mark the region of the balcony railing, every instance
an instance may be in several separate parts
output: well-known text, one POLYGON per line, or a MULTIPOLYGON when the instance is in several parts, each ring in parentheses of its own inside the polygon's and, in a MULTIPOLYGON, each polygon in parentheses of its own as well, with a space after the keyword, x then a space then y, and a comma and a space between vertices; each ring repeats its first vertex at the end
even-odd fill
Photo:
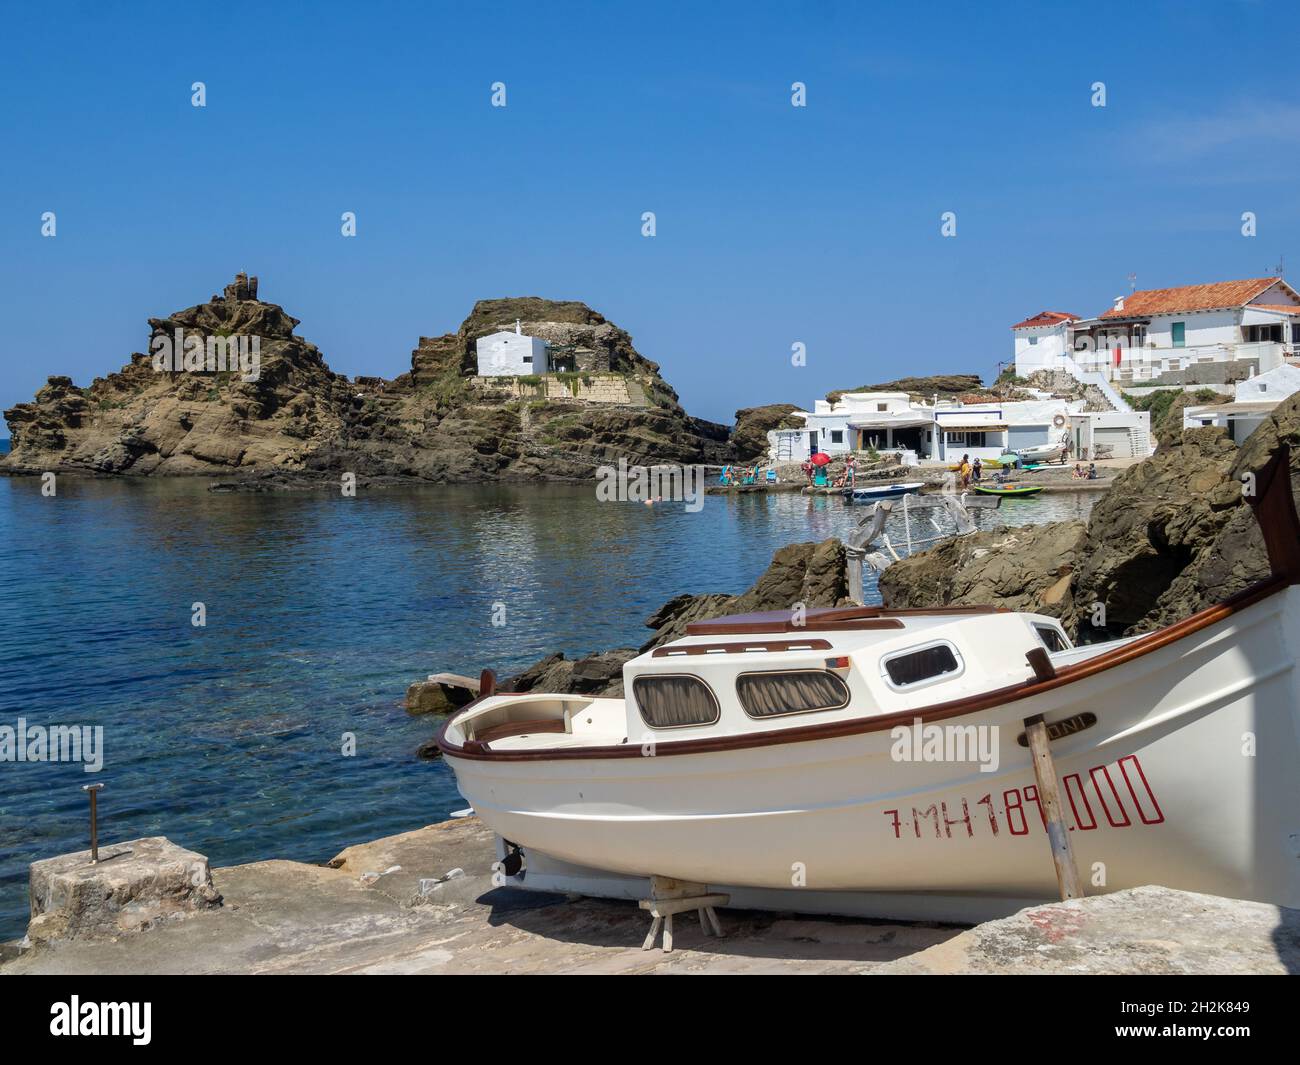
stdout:
POLYGON ((1203 363, 1226 363, 1253 360, 1261 372, 1278 366, 1288 357, 1300 353, 1296 345, 1279 342, 1251 342, 1230 344, 1191 345, 1179 348, 1136 348, 1120 347, 1118 363, 1115 356, 1115 349, 1073 352, 1073 358, 1082 371, 1099 373, 1108 380, 1151 380, 1172 372, 1186 370, 1203 363))

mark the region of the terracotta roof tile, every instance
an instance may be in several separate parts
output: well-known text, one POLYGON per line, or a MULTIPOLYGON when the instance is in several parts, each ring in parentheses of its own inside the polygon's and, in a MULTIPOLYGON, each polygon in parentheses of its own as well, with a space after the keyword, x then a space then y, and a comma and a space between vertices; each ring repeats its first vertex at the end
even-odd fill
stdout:
POLYGON ((1015 329, 1033 327, 1054 326, 1066 321, 1075 320, 1080 316, 1065 312, 1053 311, 1043 311, 1038 314, 1016 324, 1010 328, 1015 329))
POLYGON ((1122 309, 1111 308, 1098 317, 1104 318, 1128 317, 1143 315, 1217 309, 1242 306, 1279 281, 1277 276, 1134 292, 1125 297, 1122 309))

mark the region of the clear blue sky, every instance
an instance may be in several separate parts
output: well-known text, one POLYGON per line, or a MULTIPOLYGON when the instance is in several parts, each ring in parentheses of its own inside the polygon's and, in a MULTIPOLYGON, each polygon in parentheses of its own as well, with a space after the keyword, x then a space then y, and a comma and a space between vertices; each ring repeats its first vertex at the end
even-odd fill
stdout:
POLYGON ((1010 351, 1010 324, 1043 308, 1098 314, 1138 274, 1138 288, 1265 275, 1283 252, 1300 269, 1300 117, 1290 7, 1279 3, 1003 4, 547 4, 255 4, 5 4, 0 49, 0 404, 26 401, 50 373, 87 384, 147 345, 146 319, 205 300, 242 268, 260 276, 263 297, 285 306, 338 372, 396 376, 419 337, 455 330, 476 298, 528 294, 585 301, 631 332, 695 414, 729 422, 736 407, 782 400, 809 404, 828 390, 915 373, 970 371, 989 377, 1010 351), (340 213, 357 212, 359 236, 340 237, 340 213), (806 82, 808 107, 790 107, 791 82, 806 82), (57 212, 58 237, 40 237, 43 211, 57 212), (957 237, 939 236, 943 211, 957 212, 957 237), (490 107, 492 82, 506 82, 508 107, 490 107), (207 108, 190 106, 190 84, 207 83, 207 108), (1257 213, 1258 237, 1240 235, 1242 211, 1257 213), (641 212, 657 213, 657 237, 640 236, 641 212), (1092 82, 1106 82, 1107 107, 1090 106, 1092 82), (794 341, 807 344, 808 366, 789 365, 794 341))

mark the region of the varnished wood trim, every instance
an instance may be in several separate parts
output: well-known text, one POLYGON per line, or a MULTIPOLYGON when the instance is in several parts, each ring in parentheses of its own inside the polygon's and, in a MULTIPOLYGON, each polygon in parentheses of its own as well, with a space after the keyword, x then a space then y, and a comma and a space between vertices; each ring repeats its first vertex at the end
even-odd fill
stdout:
POLYGON ((899 619, 877 617, 842 619, 828 618, 809 610, 801 624, 796 624, 792 617, 781 620, 740 620, 743 615, 730 619, 721 619, 691 623, 687 628, 687 635, 731 635, 781 633, 808 631, 850 631, 903 629, 906 625, 899 619))
POLYGON ((1007 608, 985 605, 931 607, 929 608, 891 608, 868 606, 813 608, 806 611, 803 625, 794 625, 792 612, 775 611, 736 615, 688 623, 685 635, 719 635, 799 631, 805 629, 903 628, 901 621, 881 625, 853 624, 846 623, 899 619, 912 616, 955 615, 975 615, 1007 612, 1007 608))
POLYGON ((785 640, 715 643, 656 648, 652 652, 652 658, 688 656, 715 653, 740 653, 760 651, 767 652, 780 652, 794 650, 829 650, 833 646, 829 641, 822 639, 810 639, 808 640, 785 640))
POLYGON ((1050 680, 1056 676, 1056 670, 1044 647, 1037 647, 1026 652, 1026 659, 1033 670, 1037 680, 1042 681, 1050 680))
MULTIPOLYGON (((940 721, 1027 699, 1136 660, 1220 622, 1286 588, 1289 582, 1275 575, 1216 605, 1202 610, 1181 621, 1088 660, 1059 668, 1052 680, 1032 680, 951 701, 887 715, 851 719, 737 735, 704 737, 657 743, 654 757, 718 752, 805 742, 887 731, 899 725, 909 726, 918 718, 924 723, 940 721)), ((557 748, 528 751, 476 752, 450 744, 446 739, 447 728, 473 706, 473 702, 445 721, 436 741, 445 755, 471 760, 526 761, 579 760, 644 757, 639 746, 627 744, 580 748, 557 748)))
POLYGON ((561 719, 538 719, 529 721, 509 722, 496 725, 475 733, 475 738, 482 743, 487 743, 501 738, 519 735, 535 734, 566 733, 565 722, 561 719))

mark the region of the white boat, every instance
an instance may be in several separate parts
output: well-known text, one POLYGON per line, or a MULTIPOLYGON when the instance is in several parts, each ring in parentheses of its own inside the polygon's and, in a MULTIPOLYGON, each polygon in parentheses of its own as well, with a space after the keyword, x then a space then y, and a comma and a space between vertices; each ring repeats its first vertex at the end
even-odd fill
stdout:
POLYGON ((900 482, 886 484, 846 487, 843 492, 844 496, 850 501, 874 501, 880 499, 897 498, 920 491, 925 486, 925 482, 900 482))
POLYGON ((1032 465, 1056 462, 1063 464, 1068 460, 1070 444, 1068 434, 1058 441, 1021 448, 1012 452, 1020 461, 1021 465, 1032 465))
POLYGON ((438 742, 466 800, 499 836, 506 874, 525 887, 642 898, 649 876, 671 877, 731 893, 733 905, 973 922, 1058 896, 1058 882, 1025 735, 1027 719, 1045 719, 1075 862, 1089 894, 1150 884, 1300 907, 1300 698, 1296 670, 1300 634, 1300 537, 1284 450, 1258 475, 1257 509, 1274 575, 1230 600, 1149 634, 1075 648, 1054 618, 978 607, 904 611, 862 607, 724 618, 691 625, 686 636, 627 662, 624 699, 540 694, 496 694, 488 681, 480 698, 447 720, 438 742))

